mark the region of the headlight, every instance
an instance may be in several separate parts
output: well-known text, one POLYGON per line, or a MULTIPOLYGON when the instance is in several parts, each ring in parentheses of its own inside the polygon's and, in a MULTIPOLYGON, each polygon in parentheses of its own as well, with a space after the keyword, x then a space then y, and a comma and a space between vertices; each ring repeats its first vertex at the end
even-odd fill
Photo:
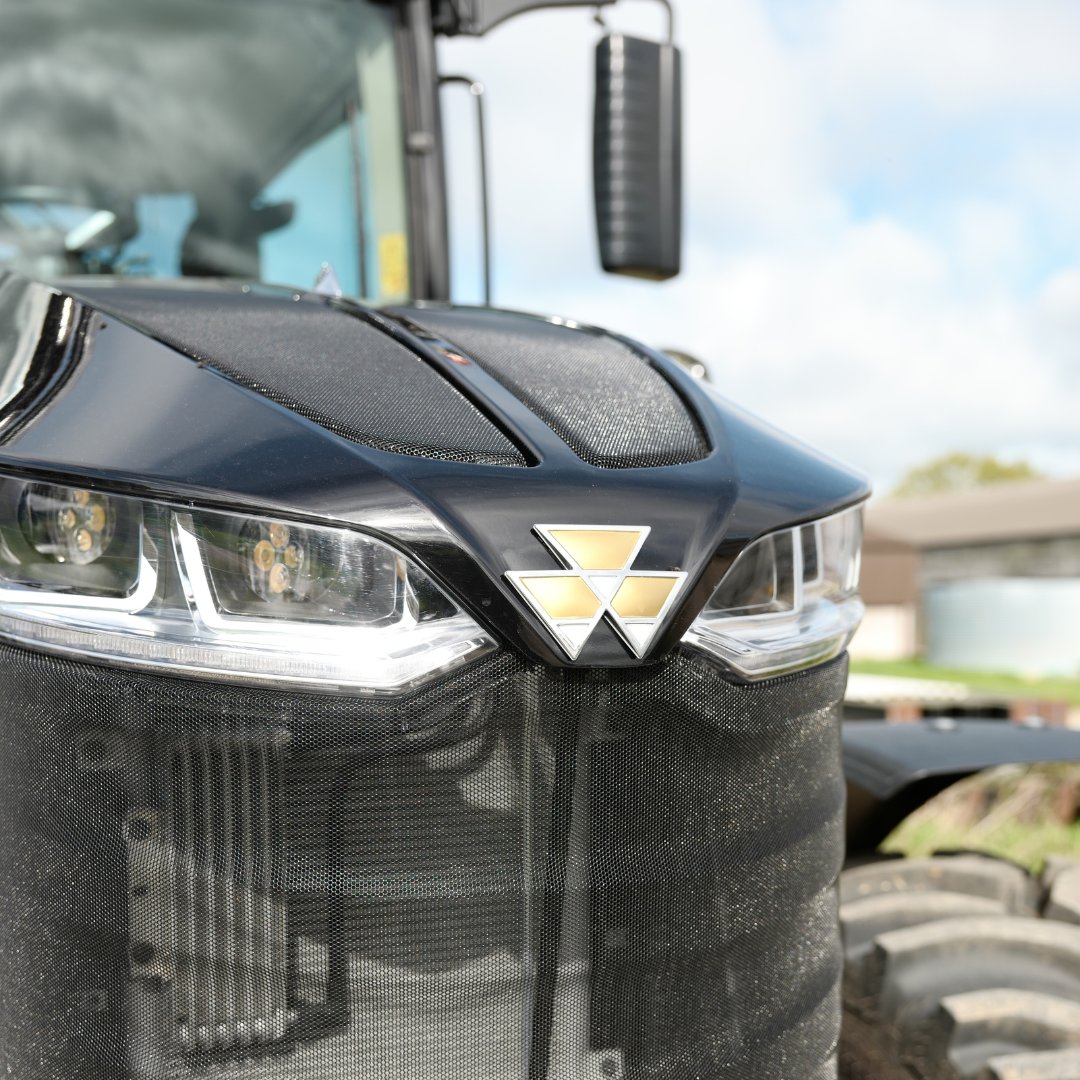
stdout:
POLYGON ((862 537, 862 507, 858 507, 813 523, 770 534, 754 542, 740 554, 683 640, 713 655, 745 680, 761 679, 824 662, 843 651, 857 628, 864 610, 858 592, 862 537))
POLYGON ((365 692, 397 692, 494 648, 494 642, 411 561, 380 540, 345 529, 306 525, 275 518, 195 510, 75 488, 0 478, 0 636, 40 648, 121 663, 253 681, 365 692))

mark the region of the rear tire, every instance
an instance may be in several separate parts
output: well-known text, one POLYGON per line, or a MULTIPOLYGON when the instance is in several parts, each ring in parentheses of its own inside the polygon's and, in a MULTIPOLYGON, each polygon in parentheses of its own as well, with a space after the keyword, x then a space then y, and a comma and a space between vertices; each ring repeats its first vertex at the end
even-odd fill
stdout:
POLYGON ((849 869, 840 878, 840 909, 845 943, 844 1022, 840 1050, 841 1080, 1080 1080, 1080 864, 1057 863, 1040 881, 1010 863, 980 855, 960 854, 920 859, 885 859, 849 869))

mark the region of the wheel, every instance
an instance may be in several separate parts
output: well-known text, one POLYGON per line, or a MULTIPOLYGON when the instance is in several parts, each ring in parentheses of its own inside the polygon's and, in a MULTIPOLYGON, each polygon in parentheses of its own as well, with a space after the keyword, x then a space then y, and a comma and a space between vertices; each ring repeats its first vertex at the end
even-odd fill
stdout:
POLYGON ((1040 881, 1010 863, 970 853, 918 859, 884 859, 844 871, 840 880, 840 909, 845 945, 844 1016, 840 1050, 840 1077, 850 1080, 1080 1080, 1080 864, 1054 864, 1040 881))

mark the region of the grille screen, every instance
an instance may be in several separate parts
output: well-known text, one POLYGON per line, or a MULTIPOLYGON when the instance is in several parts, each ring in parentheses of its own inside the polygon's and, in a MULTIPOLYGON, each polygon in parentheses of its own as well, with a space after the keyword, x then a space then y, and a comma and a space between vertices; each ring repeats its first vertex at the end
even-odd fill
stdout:
POLYGON ((88 291, 89 303, 131 322, 157 338, 351 441, 393 452, 459 462, 519 466, 527 464, 518 448, 454 387, 427 364, 384 333, 354 317, 312 301, 295 302, 277 295, 138 286, 88 291))
POLYGON ((259 691, 123 673, 0 648, 0 1071, 23 1080, 691 1080, 824 1080, 835 1075, 839 963, 833 883, 841 856, 843 795, 836 708, 845 675, 843 663, 754 687, 731 687, 704 659, 679 654, 657 668, 603 672, 546 670, 505 655, 487 658, 406 700, 342 699, 259 691))
POLYGON ((548 425, 587 463, 602 468, 660 467, 688 463, 705 457, 709 446, 687 406, 663 376, 623 344, 610 337, 575 330, 528 316, 480 310, 424 308, 400 310, 409 321, 457 345, 517 396, 548 425))

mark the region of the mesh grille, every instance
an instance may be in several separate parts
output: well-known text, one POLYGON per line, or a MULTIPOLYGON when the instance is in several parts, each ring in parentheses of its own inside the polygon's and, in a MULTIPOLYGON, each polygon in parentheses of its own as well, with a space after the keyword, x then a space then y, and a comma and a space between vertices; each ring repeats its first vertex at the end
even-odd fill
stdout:
POLYGON ((610 337, 582 332, 527 316, 460 309, 445 311, 426 308, 406 311, 408 320, 458 346, 516 395, 547 424, 587 463, 602 468, 658 467, 688 463, 705 457, 709 449, 694 417, 664 377, 625 346, 610 337))
POLYGON ((745 689, 726 684, 704 658, 677 655, 658 668, 610 672, 546 671, 504 654, 486 659, 409 699, 380 701, 306 697, 119 673, 1 648, 0 1064, 20 1080, 354 1080, 639 1080, 824 1080, 835 1075, 839 954, 833 884, 841 856, 842 798, 837 709, 844 664, 745 689))
POLYGON ((459 462, 519 466, 527 464, 518 449, 479 410, 426 363, 380 331, 358 319, 318 304, 250 293, 136 287, 99 290, 90 294, 90 301, 97 309, 115 314, 162 341, 352 441, 386 451, 459 462))

